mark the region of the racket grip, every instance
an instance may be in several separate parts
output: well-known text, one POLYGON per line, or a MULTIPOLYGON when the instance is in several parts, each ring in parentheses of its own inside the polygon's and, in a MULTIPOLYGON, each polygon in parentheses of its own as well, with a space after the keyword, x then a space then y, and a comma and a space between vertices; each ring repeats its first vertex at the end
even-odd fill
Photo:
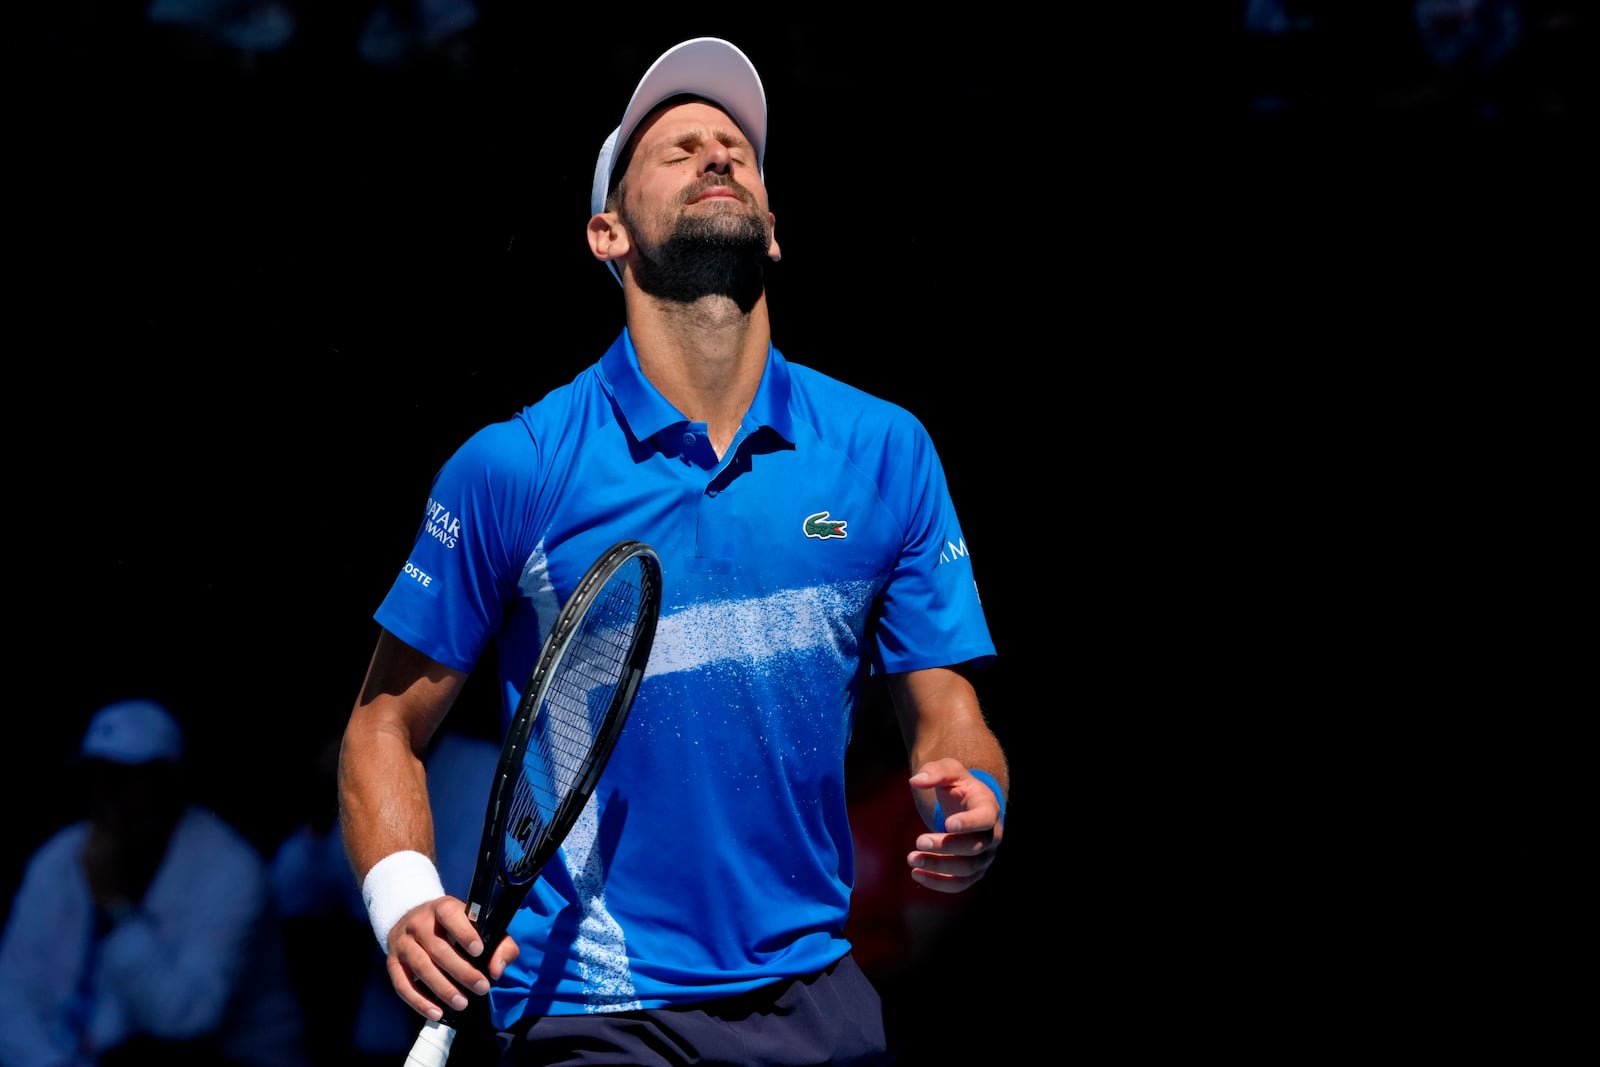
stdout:
POLYGON ((451 1046, 456 1035, 455 1029, 441 1022, 429 1021, 421 1028, 406 1060, 406 1067, 445 1067, 449 1056, 451 1046))

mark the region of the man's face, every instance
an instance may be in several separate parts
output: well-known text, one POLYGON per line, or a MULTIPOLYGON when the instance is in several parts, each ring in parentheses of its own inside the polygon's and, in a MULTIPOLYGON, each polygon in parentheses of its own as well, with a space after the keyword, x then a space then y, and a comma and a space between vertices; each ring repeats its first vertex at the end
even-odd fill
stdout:
POLYGON ((161 846, 183 807, 179 770, 172 764, 153 763, 130 766, 91 760, 84 763, 87 815, 93 824, 133 848, 148 843, 161 846))
POLYGON ((710 104, 694 102, 672 106, 645 120, 635 135, 635 146, 621 186, 618 212, 635 246, 634 276, 643 291, 667 299, 688 301, 710 293, 752 299, 760 292, 762 263, 774 252, 771 216, 753 148, 729 116, 710 104))

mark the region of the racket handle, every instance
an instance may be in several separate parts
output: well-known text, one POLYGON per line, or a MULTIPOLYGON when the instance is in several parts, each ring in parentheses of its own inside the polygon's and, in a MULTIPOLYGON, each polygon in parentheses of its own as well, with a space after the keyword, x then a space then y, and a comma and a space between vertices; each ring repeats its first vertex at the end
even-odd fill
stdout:
POLYGON ((457 1031, 441 1022, 428 1021, 420 1030, 406 1061, 406 1067, 445 1067, 457 1031))

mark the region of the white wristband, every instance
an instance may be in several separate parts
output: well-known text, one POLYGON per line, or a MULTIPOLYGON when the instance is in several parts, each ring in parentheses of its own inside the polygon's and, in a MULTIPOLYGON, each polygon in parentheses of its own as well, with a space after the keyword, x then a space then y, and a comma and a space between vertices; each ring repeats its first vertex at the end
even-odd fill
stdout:
POLYGON ((414 907, 446 895, 434 863, 418 851, 402 850, 384 857, 369 870, 362 883, 362 898, 381 950, 387 955, 389 951, 387 940, 389 933, 405 914, 414 907))

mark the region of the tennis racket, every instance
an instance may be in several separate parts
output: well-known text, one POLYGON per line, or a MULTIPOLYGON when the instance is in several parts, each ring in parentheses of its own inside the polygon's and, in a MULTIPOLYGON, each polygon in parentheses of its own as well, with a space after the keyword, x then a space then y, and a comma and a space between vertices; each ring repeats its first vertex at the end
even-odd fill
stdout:
MULTIPOLYGON (((611 547, 590 567, 560 611, 546 639, 507 734, 487 805, 484 831, 467 903, 468 913, 488 952, 497 945, 540 871, 556 853, 586 803, 620 735, 649 658, 661 599, 660 561, 651 546, 628 539, 611 547)), ((407 1067, 445 1067, 461 1018, 447 1008, 441 1020, 424 1023, 406 1060, 407 1067)))

